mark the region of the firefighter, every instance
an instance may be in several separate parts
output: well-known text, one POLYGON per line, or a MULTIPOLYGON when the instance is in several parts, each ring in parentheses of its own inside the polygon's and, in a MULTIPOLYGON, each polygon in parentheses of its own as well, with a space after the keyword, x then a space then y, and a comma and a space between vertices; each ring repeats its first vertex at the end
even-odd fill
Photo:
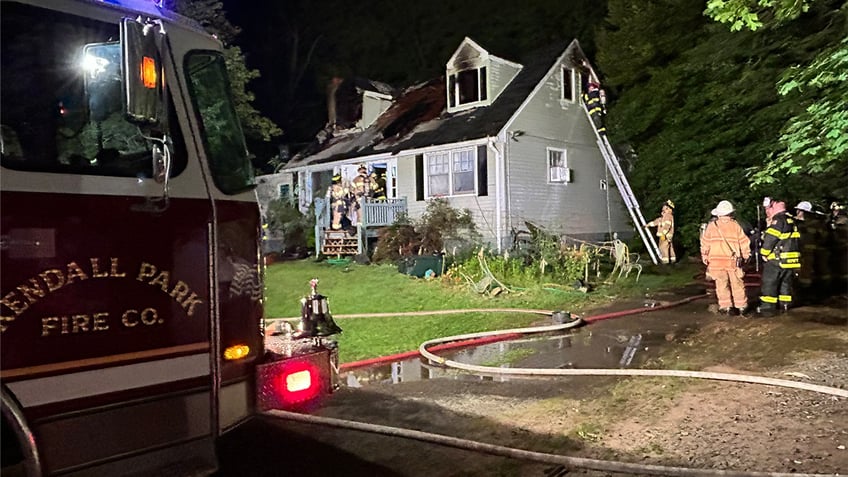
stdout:
POLYGON ((353 195, 351 215, 352 224, 355 225, 360 221, 362 207, 364 199, 371 197, 372 188, 371 179, 367 174, 367 169, 364 165, 360 165, 358 169, 358 174, 352 181, 352 193, 353 195))
POLYGON ((645 228, 657 227, 656 235, 659 240, 658 244, 662 263, 667 264, 674 263, 676 259, 672 240, 674 233, 674 215, 673 217, 674 204, 671 200, 667 200, 662 207, 660 216, 645 225, 645 228))
POLYGON ((833 260, 829 262, 833 265, 832 272, 831 293, 842 295, 848 293, 848 218, 844 205, 834 201, 830 206, 831 215, 828 219, 827 226, 829 237, 829 245, 833 260))
POLYGON ((606 131, 604 123, 605 101, 602 101, 602 95, 604 99, 606 95, 603 95, 598 83, 594 82, 588 82, 587 90, 583 95, 583 99, 586 104, 587 109, 593 122, 595 127, 600 135, 604 136, 606 135, 606 131))
POLYGON ((782 312, 788 312, 792 303, 792 282, 796 273, 801 265, 800 261, 801 257, 799 242, 800 235, 794 219, 788 215, 783 201, 766 197, 763 203, 766 213, 768 226, 763 233, 760 255, 763 263, 760 304, 758 311, 762 316, 773 316, 778 309, 782 312))
POLYGON ((347 215, 349 211, 350 203, 349 199, 350 195, 349 189, 342 184, 341 176, 337 174, 333 176, 331 185, 327 193, 330 204, 332 216, 331 217, 331 228, 334 230, 339 230, 348 226, 350 221, 347 215))
POLYGON ((750 240, 743 229, 732 217, 735 208, 729 201, 723 200, 710 212, 716 219, 709 222, 704 229, 700 242, 702 262, 707 266, 707 275, 715 281, 719 312, 726 315, 744 315, 748 306, 745 288, 743 280, 744 272, 740 265, 747 261, 750 255, 750 240))
POLYGON ((797 295, 799 302, 812 303, 817 301, 828 288, 830 284, 829 261, 829 251, 826 245, 827 237, 827 232, 824 220, 824 215, 814 210, 810 201, 801 201, 795 207, 795 217, 800 237, 799 244, 801 253, 805 260, 798 272, 798 286, 797 295))
POLYGON ((372 197, 377 200, 386 200, 386 174, 387 173, 383 172, 378 175, 375 170, 371 175, 372 193, 372 197))

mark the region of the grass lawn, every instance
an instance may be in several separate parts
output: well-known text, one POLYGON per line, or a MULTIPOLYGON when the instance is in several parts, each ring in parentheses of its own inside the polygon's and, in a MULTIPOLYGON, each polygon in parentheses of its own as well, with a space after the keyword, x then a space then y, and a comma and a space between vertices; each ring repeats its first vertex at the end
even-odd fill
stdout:
MULTIPOLYGON (((300 299, 309 293, 309 280, 319 278, 319 294, 327 295, 333 315, 483 308, 525 308, 549 310, 566 310, 579 313, 588 306, 607 302, 623 296, 641 295, 647 291, 678 286, 691 282, 697 268, 686 264, 669 267, 647 267, 637 284, 633 275, 612 285, 602 285, 587 294, 550 284, 513 293, 506 293, 493 297, 477 294, 466 283, 444 278, 424 280, 399 273, 394 265, 335 265, 306 259, 272 264, 266 268, 266 294, 265 313, 267 318, 294 318, 300 315, 300 299)), ((522 327, 540 319, 539 315, 520 313, 466 313, 449 315, 336 319, 344 331, 338 336, 341 363, 416 349, 421 342, 438 337, 484 331, 522 327)))

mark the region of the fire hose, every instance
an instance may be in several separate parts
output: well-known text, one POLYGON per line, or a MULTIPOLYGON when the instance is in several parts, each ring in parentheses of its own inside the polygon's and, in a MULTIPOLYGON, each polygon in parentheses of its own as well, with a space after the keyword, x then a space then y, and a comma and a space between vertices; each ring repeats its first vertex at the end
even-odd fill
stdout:
MULTIPOLYGON (((689 477, 737 476, 742 477, 823 477, 837 474, 788 473, 705 469, 632 463, 575 457, 530 451, 409 429, 275 410, 265 412, 266 416, 311 424, 323 425, 404 438, 499 456, 582 469, 637 474, 689 477)), ((798 389, 840 397, 848 398, 848 390, 787 380, 750 375, 693 371, 640 369, 556 369, 534 368, 504 368, 466 364, 446 359, 432 353, 428 348, 449 343, 461 343, 466 347, 470 340, 489 340, 498 335, 518 335, 536 333, 545 333, 574 327, 585 322, 590 322, 673 307, 708 296, 701 295, 651 308, 640 308, 591 316, 563 324, 466 334, 429 340, 418 346, 421 356, 442 366, 448 367, 483 375, 516 376, 641 376, 695 378, 758 384, 798 389)), ((542 310, 529 310, 534 313, 552 314, 542 310)), ((434 312, 411 312, 411 314, 426 314, 434 312)), ((436 313, 452 312, 444 310, 436 313)))

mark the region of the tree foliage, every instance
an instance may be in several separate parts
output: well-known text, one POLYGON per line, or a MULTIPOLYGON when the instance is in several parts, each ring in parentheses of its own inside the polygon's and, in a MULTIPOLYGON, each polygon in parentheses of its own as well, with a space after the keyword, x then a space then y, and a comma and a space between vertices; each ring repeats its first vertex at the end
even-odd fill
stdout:
MULTIPOLYGON (((651 0, 637 2, 610 0, 606 23, 598 38, 598 63, 614 99, 609 109, 609 128, 613 141, 630 144, 638 155, 630 182, 644 209, 658 211, 663 201, 671 198, 677 205, 675 213, 679 237, 687 253, 697 249, 698 229, 720 199, 733 201, 742 218, 753 223, 762 194, 781 195, 789 200, 817 198, 844 184, 844 173, 833 175, 823 173, 765 184, 756 175, 772 161, 784 168, 780 154, 788 151, 781 138, 790 131, 782 126, 805 112, 811 91, 804 85, 804 95, 784 94, 775 87, 781 79, 798 81, 800 76, 787 77, 786 72, 798 64, 810 64, 819 52, 832 47, 844 37, 844 21, 835 20, 831 1, 812 6, 806 13, 757 32, 745 28, 735 32, 705 16, 703 1, 651 0)), ((804 130, 811 138, 813 125, 808 125, 804 130)), ((740 17, 744 21, 752 21, 751 17, 740 17)))
MULTIPOLYGON (((743 0, 709 0, 706 13, 717 21, 730 24, 733 31, 747 29, 755 31, 762 27, 777 28, 789 22, 797 21, 801 14, 809 11, 812 4, 833 5, 826 14, 831 21, 841 25, 842 40, 823 47, 819 53, 806 62, 792 65, 783 72, 777 85, 779 94, 797 101, 805 108, 786 120, 782 127, 779 146, 763 164, 751 169, 754 185, 773 184, 788 177, 803 175, 818 177, 827 176, 841 178, 844 185, 848 166, 848 112, 844 104, 848 94, 848 2, 837 8, 838 2, 829 2, 809 0, 760 0, 756 2, 743 0)), ((845 187, 838 191, 844 196, 845 187)))
POLYGON ((167 6, 180 14, 195 20, 211 33, 221 40, 225 47, 224 52, 236 112, 248 139, 267 141, 282 134, 282 130, 271 120, 260 113, 253 105, 255 97, 248 87, 248 83, 260 76, 259 70, 247 68, 244 55, 239 47, 231 45, 240 32, 239 28, 230 23, 226 16, 222 2, 218 0, 172 0, 167 6))

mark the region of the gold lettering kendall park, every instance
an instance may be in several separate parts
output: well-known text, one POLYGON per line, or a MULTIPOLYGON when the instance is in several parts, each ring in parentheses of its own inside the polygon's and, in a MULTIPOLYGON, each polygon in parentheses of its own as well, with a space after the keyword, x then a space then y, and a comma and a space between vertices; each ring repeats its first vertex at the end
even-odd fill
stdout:
MULTIPOLYGON (((26 280, 0 298, 0 332, 5 331, 10 324, 34 304, 46 298, 52 293, 70 285, 91 280, 114 279, 131 279, 124 270, 123 262, 114 256, 107 261, 93 256, 86 261, 79 262, 73 261, 60 268, 47 269, 26 280)), ((197 295, 185 281, 173 279, 169 270, 164 270, 149 262, 142 262, 134 279, 156 288, 167 294, 185 310, 187 316, 193 316, 197 305, 202 304, 203 300, 197 295)), ((97 321, 96 315, 74 315, 42 318, 42 337, 53 333, 70 334, 108 329, 108 325, 103 321, 97 321)), ((156 314, 152 308, 147 308, 141 311, 129 310, 137 314, 122 317, 125 326, 134 326, 126 323, 141 323, 147 325, 162 321, 157 317, 151 317, 149 310, 156 314)))

